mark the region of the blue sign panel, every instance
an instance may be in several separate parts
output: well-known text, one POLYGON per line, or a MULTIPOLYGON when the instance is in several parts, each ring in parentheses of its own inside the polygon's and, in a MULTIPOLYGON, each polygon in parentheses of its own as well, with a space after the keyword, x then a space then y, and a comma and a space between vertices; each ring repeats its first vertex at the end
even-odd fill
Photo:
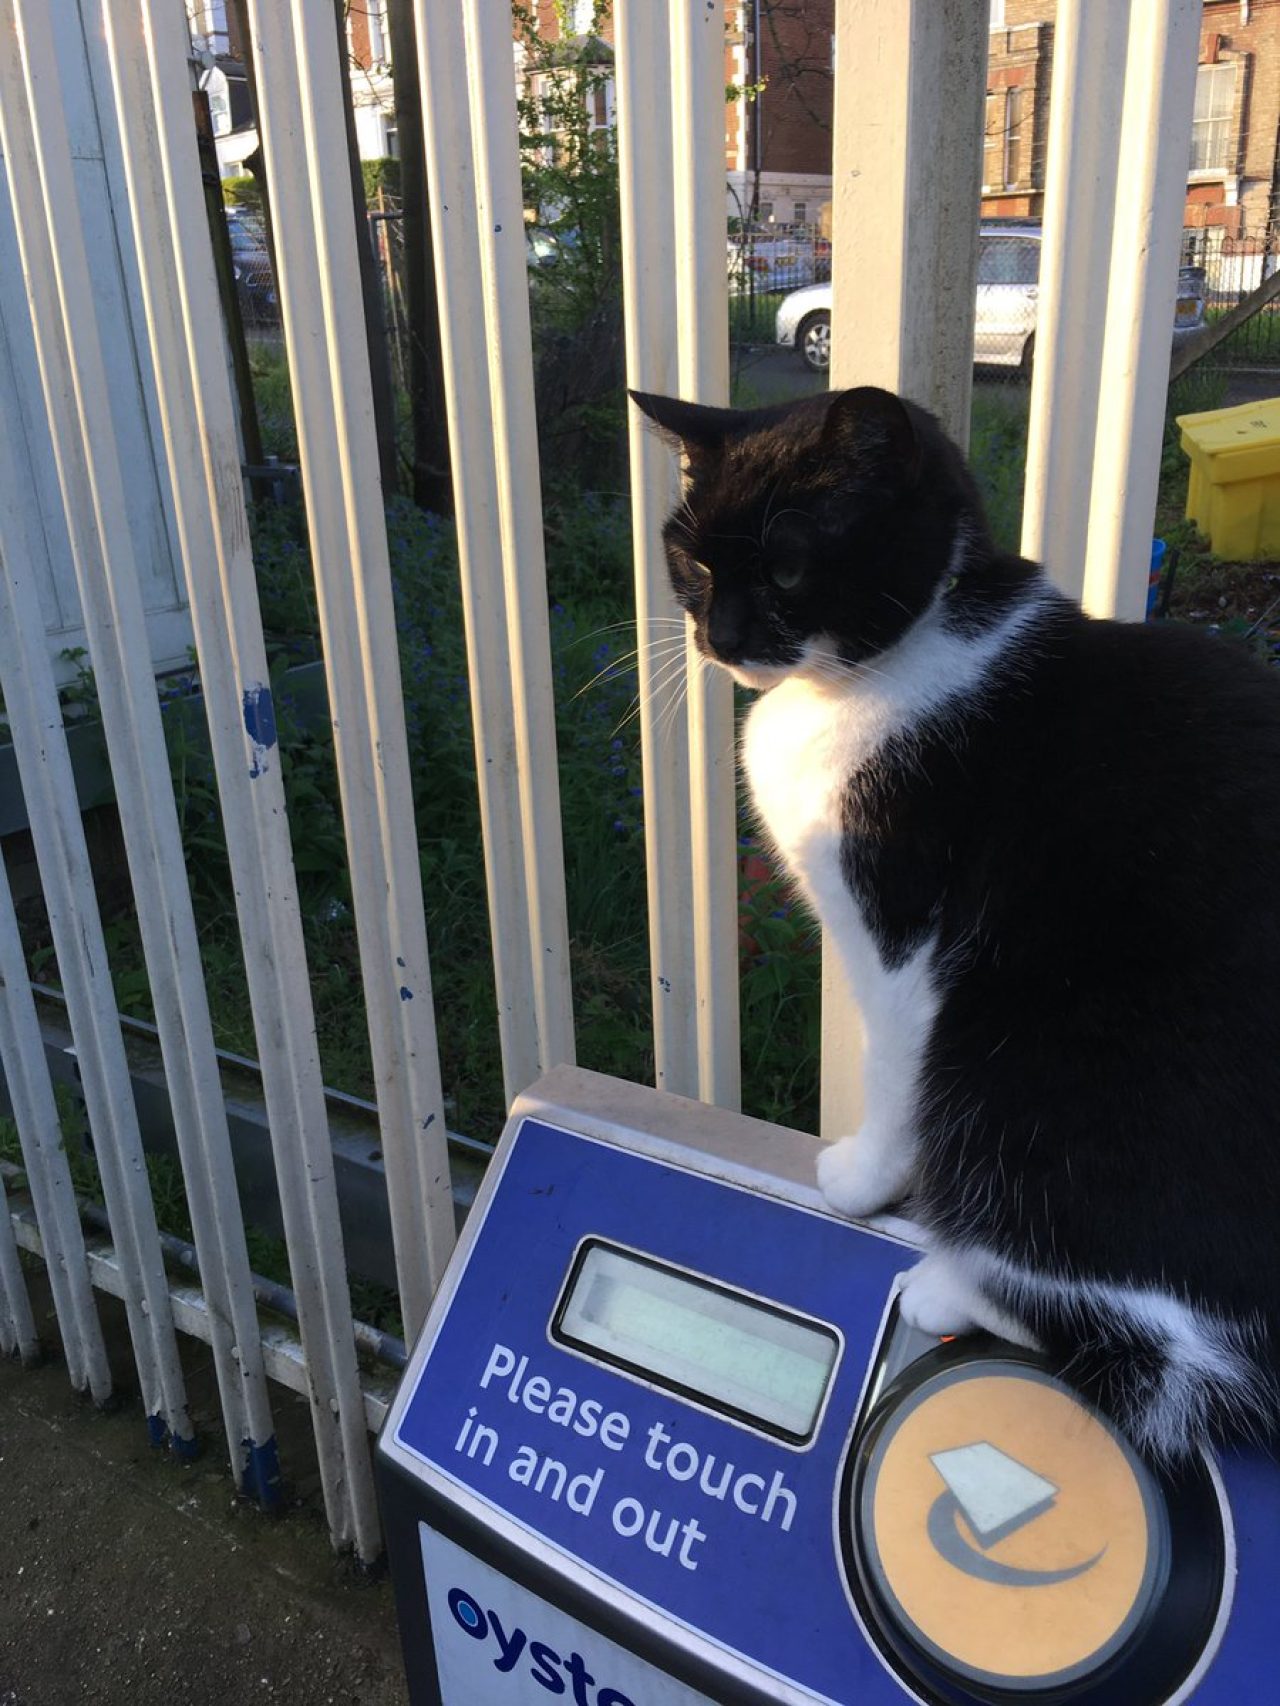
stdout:
POLYGON ((529 1120, 517 1137, 458 1289, 397 1432, 398 1442, 557 1546, 732 1650, 831 1698, 901 1701, 902 1695, 860 1633, 848 1603, 836 1554, 832 1510, 841 1459, 894 1278, 915 1253, 844 1223, 529 1120), (589 1237, 644 1254, 836 1328, 842 1339, 821 1421, 808 1446, 796 1446, 576 1353, 552 1340, 552 1320, 581 1243, 589 1237), (778 1581, 787 1581, 786 1615, 779 1617, 778 1581))
MULTIPOLYGON (((871 1443, 846 1458, 896 1276, 917 1258, 914 1250, 852 1224, 630 1149, 526 1118, 514 1138, 413 1386, 402 1393, 394 1439, 406 1452, 550 1546, 718 1646, 826 1701, 891 1706, 912 1694, 892 1665, 941 1698, 973 1698, 962 1683, 1012 1665, 1000 1684, 1034 1693, 1038 1675, 1064 1677, 1105 1665, 1158 1597, 1166 1617, 1191 1604, 1191 1581, 1164 1594, 1182 1544, 1129 1447, 1098 1428, 1086 1467, 1079 1402, 1052 1377, 999 1361, 941 1369, 931 1387, 879 1410, 871 1443), (878 1649, 853 1611, 851 1575, 864 1610, 875 1600, 878 1649), (873 1544, 849 1539, 855 1510, 873 1544), (1006 1637, 1013 1624, 1026 1634, 1026 1654, 1006 1637), (1010 1617, 1019 1594, 1027 1617, 1010 1617)), ((1280 1559, 1280 1471, 1260 1453, 1231 1453, 1220 1470, 1235 1520, 1185 1662, 1129 1667, 1138 1681, 1123 1706, 1149 1706, 1193 1692, 1198 1706, 1262 1706, 1276 1697, 1268 1636, 1280 1559)), ((454 1664, 480 1662, 482 1617, 439 1624, 454 1664)), ((496 1635, 484 1665, 507 1663, 496 1635)))

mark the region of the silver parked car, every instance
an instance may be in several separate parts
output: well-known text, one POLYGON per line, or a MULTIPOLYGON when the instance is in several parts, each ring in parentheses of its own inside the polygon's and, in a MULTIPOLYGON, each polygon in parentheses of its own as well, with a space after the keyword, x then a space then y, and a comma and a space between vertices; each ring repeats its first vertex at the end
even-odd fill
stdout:
MULTIPOLYGON (((1034 358, 1041 234, 1039 226, 991 226, 981 228, 978 257, 974 349, 974 364, 1018 368, 1029 377, 1034 358)), ((826 372, 830 361, 832 286, 823 282, 794 292, 783 298, 776 316, 776 342, 797 349, 807 366, 817 372, 826 372)), ((1203 322, 1205 305, 1202 269, 1184 268, 1180 270, 1175 322, 1175 338, 1195 329, 1203 322)))

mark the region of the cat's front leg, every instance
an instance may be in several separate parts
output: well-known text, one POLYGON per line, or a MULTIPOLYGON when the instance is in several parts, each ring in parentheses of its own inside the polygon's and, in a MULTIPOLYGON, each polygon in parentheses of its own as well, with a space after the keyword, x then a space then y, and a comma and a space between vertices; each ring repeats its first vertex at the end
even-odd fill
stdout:
POLYGON ((916 1141, 899 1124, 876 1120, 874 1115, 865 1120, 857 1133, 834 1142, 820 1154, 817 1165, 818 1186, 829 1205, 839 1213, 854 1218, 866 1218, 891 1206, 907 1194, 916 1173, 916 1141))

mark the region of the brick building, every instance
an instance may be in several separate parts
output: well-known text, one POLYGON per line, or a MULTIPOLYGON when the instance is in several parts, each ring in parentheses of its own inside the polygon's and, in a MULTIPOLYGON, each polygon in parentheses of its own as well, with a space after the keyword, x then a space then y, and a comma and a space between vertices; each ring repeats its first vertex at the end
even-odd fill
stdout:
POLYGON ((1055 6, 1053 0, 992 0, 982 179, 982 214, 983 218, 1038 217, 1042 213, 1055 6))
POLYGON ((1276 250, 1276 227, 1280 220, 1280 186, 1277 173, 1280 142, 1280 0, 1207 0, 1203 13, 1185 224, 1189 231, 1187 251, 1210 258, 1215 252, 1224 256, 1259 257, 1253 264, 1260 276, 1262 254, 1276 250))
POLYGON ((387 17, 387 0, 347 0, 347 33, 350 74, 358 151, 361 159, 397 158, 399 153, 391 72, 391 53, 387 17))
MULTIPOLYGON (((1280 212, 1280 0, 1204 0, 1185 220, 1187 260, 1242 257, 1239 283, 1249 285, 1249 267, 1261 277, 1263 253, 1276 251, 1280 212)), ((984 217, 1038 216, 1042 213, 1056 0, 992 0, 982 204, 984 217)))
POLYGON ((833 99, 834 0, 730 0, 726 7, 727 87, 739 92, 726 106, 726 165, 730 215, 743 216, 755 205, 758 222, 829 224, 833 99))

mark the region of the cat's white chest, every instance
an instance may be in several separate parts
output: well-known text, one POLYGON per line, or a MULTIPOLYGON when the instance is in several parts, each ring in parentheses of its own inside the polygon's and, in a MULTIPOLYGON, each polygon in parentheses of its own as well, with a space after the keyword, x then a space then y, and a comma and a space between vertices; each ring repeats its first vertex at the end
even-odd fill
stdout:
POLYGON ((869 1070, 897 1073, 904 1086, 914 1081, 913 1060, 936 1010, 930 970, 933 949, 928 943, 904 965, 888 970, 865 919, 861 897, 851 890, 842 866, 842 846, 849 823, 850 781, 900 725, 896 705, 873 693, 837 692, 802 677, 791 677, 769 692, 753 707, 746 724, 743 759, 756 807, 765 829, 827 931, 861 1007, 865 1027, 878 1055, 869 1070))
POLYGON ((848 699, 797 677, 780 684, 754 704, 746 724, 743 758, 755 806, 770 837, 830 928, 830 909, 851 904, 839 870, 844 804, 849 777, 869 755, 867 734, 848 699))
POLYGON ((752 709, 746 725, 743 758, 756 809, 765 829, 835 946, 855 992, 865 1004, 879 981, 880 959, 859 904, 845 880, 841 860, 848 780, 869 755, 869 733, 846 696, 832 693, 806 680, 792 677, 765 695, 752 709))

